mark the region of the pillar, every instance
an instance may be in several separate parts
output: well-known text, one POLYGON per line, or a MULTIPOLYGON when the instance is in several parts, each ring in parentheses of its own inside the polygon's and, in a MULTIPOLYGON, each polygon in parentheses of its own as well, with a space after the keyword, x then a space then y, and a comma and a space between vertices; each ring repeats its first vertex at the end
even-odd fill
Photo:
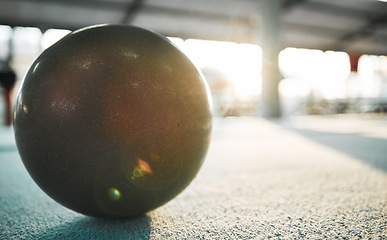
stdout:
POLYGON ((282 48, 282 19, 282 0, 261 0, 259 5, 260 11, 260 29, 259 33, 260 37, 260 44, 262 48, 262 116, 268 118, 276 118, 281 116, 281 111, 278 86, 281 77, 280 75, 278 63, 278 56, 282 48))

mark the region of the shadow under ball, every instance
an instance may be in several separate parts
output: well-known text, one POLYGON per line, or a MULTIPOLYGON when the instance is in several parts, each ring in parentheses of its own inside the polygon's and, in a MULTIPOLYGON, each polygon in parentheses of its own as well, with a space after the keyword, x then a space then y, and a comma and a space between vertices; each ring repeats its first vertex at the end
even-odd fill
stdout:
POLYGON ((61 204, 77 212, 95 217, 127 218, 141 215, 162 205, 172 199, 185 189, 197 174, 203 162, 210 142, 212 122, 210 93, 203 77, 187 57, 167 39, 150 31, 135 27, 120 25, 102 25, 85 28, 71 33, 43 52, 31 66, 19 89, 14 108, 14 130, 18 151, 25 166, 31 176, 44 192, 61 204))

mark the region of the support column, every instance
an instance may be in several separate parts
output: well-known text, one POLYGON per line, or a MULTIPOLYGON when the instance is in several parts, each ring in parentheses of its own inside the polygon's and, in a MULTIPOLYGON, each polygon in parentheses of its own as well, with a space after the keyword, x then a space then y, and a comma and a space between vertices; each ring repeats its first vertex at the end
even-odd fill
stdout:
POLYGON ((261 22, 260 27, 260 36, 262 51, 262 116, 269 118, 276 118, 281 116, 281 110, 278 90, 278 86, 280 79, 280 75, 278 63, 278 57, 279 53, 282 49, 282 38, 281 34, 282 30, 282 0, 261 0, 259 5, 260 9, 261 22))

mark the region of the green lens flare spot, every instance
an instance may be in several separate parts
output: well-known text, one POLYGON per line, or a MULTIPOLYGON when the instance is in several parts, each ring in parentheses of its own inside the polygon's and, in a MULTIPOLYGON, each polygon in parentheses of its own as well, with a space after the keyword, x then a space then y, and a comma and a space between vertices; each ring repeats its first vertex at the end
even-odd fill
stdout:
POLYGON ((108 190, 108 194, 109 198, 115 201, 117 201, 121 198, 121 194, 120 191, 115 188, 111 188, 108 190))

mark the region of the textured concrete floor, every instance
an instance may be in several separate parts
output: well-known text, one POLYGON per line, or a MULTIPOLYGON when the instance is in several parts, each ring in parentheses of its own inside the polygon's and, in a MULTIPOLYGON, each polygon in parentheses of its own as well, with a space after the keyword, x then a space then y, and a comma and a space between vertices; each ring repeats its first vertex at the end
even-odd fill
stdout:
POLYGON ((32 181, 22 165, 13 142, 11 129, 0 129, 0 239, 268 239, 317 239, 328 238, 351 239, 387 239, 387 118, 380 116, 362 116, 300 117, 271 121, 258 118, 236 118, 216 119, 212 143, 206 160, 196 179, 192 183, 181 195, 162 207, 139 218, 128 220, 102 220, 83 216, 66 209, 49 199, 32 181))

